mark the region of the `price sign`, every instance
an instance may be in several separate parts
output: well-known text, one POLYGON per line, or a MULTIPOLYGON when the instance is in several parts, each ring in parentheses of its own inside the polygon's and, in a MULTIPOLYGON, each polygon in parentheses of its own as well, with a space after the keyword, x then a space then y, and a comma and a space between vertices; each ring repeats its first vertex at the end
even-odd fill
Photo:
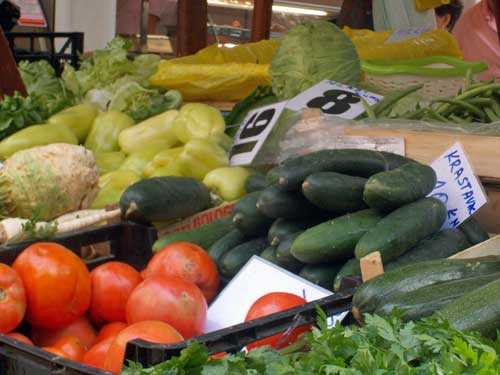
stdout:
POLYGON ((447 208, 447 218, 443 227, 444 229, 457 227, 480 208, 487 203, 487 198, 480 182, 475 175, 463 149, 459 143, 456 143, 431 164, 437 175, 437 182, 434 189, 428 196, 437 198, 444 202, 447 208))
POLYGON ((40 27, 47 27, 47 21, 44 14, 43 9, 41 5, 39 0, 14 0, 14 3, 20 7, 21 15, 18 21, 19 26, 40 27))
POLYGON ((399 29, 394 31, 391 35, 384 43, 385 44, 393 43, 395 42, 399 42, 410 39, 415 38, 426 32, 427 32, 433 29, 430 27, 419 27, 421 28, 399 29))
POLYGON ((302 110, 308 108, 319 108, 323 114, 337 116, 346 119, 354 119, 365 111, 360 98, 363 98, 371 107, 381 100, 383 96, 353 87, 332 81, 322 81, 314 86, 293 98, 287 103, 287 108, 296 111, 302 110))

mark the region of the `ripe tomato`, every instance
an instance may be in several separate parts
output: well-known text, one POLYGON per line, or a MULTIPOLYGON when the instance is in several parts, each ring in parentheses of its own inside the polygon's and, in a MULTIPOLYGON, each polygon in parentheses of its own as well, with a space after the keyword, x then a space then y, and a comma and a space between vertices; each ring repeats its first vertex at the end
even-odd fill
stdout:
POLYGON ((57 348, 51 347, 41 347, 41 349, 57 356, 68 359, 72 359, 70 358, 69 358, 68 354, 57 348))
POLYGON ((7 333, 13 331, 20 324, 24 317, 26 310, 26 295, 22 280, 15 270, 4 264, 0 263, 0 333, 7 333))
POLYGON ((130 294, 133 290, 142 280, 140 274, 132 267, 127 264, 120 262, 110 262, 99 266, 91 272, 92 294, 90 309, 90 313, 94 320, 107 322, 126 321, 125 308, 126 303, 130 294))
MULTIPOLYGON (((249 321, 278 312, 292 308, 307 303, 305 299, 294 294, 279 292, 275 292, 264 295, 255 301, 250 308, 246 316, 245 321, 249 321)), ((307 325, 298 328, 292 331, 288 338, 287 338, 276 347, 276 349, 282 348, 296 341, 299 335, 309 330, 312 325, 307 325)), ((246 346, 248 350, 261 346, 268 345, 274 347, 276 346, 282 337, 282 334, 278 334, 268 338, 257 341, 246 346)))
POLYGON ((33 327, 31 331, 31 338, 37 346, 53 346, 59 339, 70 336, 76 337, 87 349, 94 345, 96 338, 96 333, 86 316, 83 316, 66 327, 56 329, 52 329, 33 327))
POLYGON ((125 328, 127 327, 127 324, 122 322, 114 322, 106 325, 101 328, 97 337, 94 345, 95 345, 100 342, 105 340, 110 337, 114 337, 115 336, 125 328))
POLYGON ((28 302, 26 318, 34 326, 45 328, 60 328, 70 324, 83 315, 88 308, 90 303, 91 286, 89 272, 83 261, 75 254, 61 245, 53 243, 37 243, 28 247, 18 256, 13 265, 23 281, 26 291, 28 302))
POLYGON ((57 341, 52 347, 61 351, 66 354, 66 358, 76 361, 82 361, 84 356, 86 352, 86 349, 82 343, 78 339, 74 337, 68 336, 57 341))
POLYGON ((129 324, 150 320, 162 321, 169 324, 177 330, 183 337, 187 339, 202 333, 206 321, 207 311, 207 306, 205 298, 197 286, 193 283, 177 277, 169 276, 153 276, 142 282, 132 293, 127 303, 126 311, 127 313, 127 320, 129 324))
POLYGON ((105 360, 106 356, 111 344, 115 338, 115 336, 111 336, 99 342, 92 347, 85 355, 82 362, 85 364, 98 368, 105 371, 105 360))
POLYGON ((200 289, 208 302, 212 301, 218 291, 219 281, 219 277, 216 265, 208 254, 201 248, 194 244, 183 242, 178 242, 168 245, 155 254, 148 264, 145 273, 145 278, 157 275, 170 276, 176 276, 195 283, 200 289))
POLYGON ((29 338, 22 334, 16 332, 12 332, 12 333, 7 334, 7 336, 29 345, 34 345, 32 341, 29 338))
POLYGON ((139 338, 154 343, 173 343, 183 341, 183 337, 171 326, 165 323, 157 321, 143 321, 129 326, 117 335, 113 340, 106 356, 105 365, 106 370, 110 371, 117 374, 120 372, 123 364, 125 349, 127 342, 139 338))

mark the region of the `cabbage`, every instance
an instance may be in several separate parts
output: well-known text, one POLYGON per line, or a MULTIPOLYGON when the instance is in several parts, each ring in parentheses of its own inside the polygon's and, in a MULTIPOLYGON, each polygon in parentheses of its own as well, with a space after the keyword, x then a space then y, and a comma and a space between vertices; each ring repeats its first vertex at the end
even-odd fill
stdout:
POLYGON ((338 27, 331 23, 324 21, 316 21, 301 24, 292 28, 284 38, 273 59, 270 69, 273 91, 280 99, 289 99, 323 80, 331 80, 350 85, 356 85, 360 82, 361 71, 359 58, 354 45, 348 36, 343 33, 338 27))

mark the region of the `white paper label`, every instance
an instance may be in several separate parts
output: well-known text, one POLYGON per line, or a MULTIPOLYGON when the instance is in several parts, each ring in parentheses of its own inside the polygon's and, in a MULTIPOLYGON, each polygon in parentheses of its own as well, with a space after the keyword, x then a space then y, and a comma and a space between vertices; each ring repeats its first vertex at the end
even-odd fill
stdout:
POLYGON ((400 155, 405 157, 405 142, 403 137, 377 137, 355 136, 339 136, 335 138, 334 145, 336 149, 348 148, 363 149, 388 152, 400 155))
POLYGON ((457 142, 431 164, 437 175, 437 182, 434 189, 428 196, 437 198, 444 202, 447 208, 447 217, 443 229, 457 227, 480 208, 487 203, 487 198, 481 183, 474 173, 470 164, 460 143, 457 142))
POLYGON ((417 28, 401 29, 395 30, 392 34, 384 43, 385 44, 393 43, 395 42, 399 42, 410 39, 415 38, 426 32, 427 32, 433 29, 429 27, 420 27, 422 28, 417 28))

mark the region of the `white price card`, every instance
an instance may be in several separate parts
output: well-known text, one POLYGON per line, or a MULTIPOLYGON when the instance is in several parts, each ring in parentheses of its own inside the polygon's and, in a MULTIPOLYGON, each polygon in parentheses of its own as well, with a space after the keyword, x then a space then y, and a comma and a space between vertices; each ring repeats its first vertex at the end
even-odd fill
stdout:
POLYGON ((383 96, 353 87, 332 81, 325 80, 298 95, 290 100, 286 107, 292 110, 297 111, 309 108, 319 108, 323 114, 337 116, 346 119, 354 119, 365 111, 361 99, 362 98, 371 106, 383 99, 383 96))
MULTIPOLYGON (((242 269, 223 290, 209 308, 205 329, 205 333, 211 332, 244 322, 247 313, 252 304, 259 298, 266 294, 273 292, 287 292, 301 296, 309 302, 331 295, 331 292, 275 265, 257 256, 253 256, 242 269)), ((344 312, 328 319, 328 326, 332 327, 346 316, 348 312, 344 312)))
POLYGON ((229 154, 230 166, 250 165, 268 137, 273 128, 276 124, 287 102, 285 101, 262 107, 249 112, 243 122, 234 138, 229 154))
POLYGON ((481 183, 475 175, 468 159, 460 143, 457 142, 431 164, 437 175, 437 182, 434 189, 428 196, 437 198, 444 202, 447 208, 447 218, 443 227, 444 229, 457 227, 480 208, 487 203, 487 198, 481 183))
POLYGON ((385 44, 393 43, 395 42, 399 42, 410 39, 415 38, 426 32, 427 32, 433 29, 430 27, 420 27, 420 28, 398 29, 394 31, 391 35, 384 43, 385 44))

